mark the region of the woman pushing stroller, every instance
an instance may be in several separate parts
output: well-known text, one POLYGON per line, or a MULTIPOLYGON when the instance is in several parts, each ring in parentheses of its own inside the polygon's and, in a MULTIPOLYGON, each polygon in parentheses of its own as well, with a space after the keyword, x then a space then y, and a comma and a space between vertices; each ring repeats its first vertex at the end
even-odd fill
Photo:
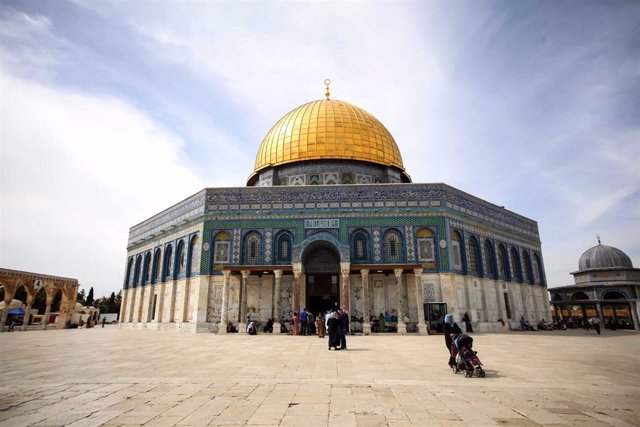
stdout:
POLYGON ((455 368, 456 364, 455 358, 457 353, 456 347, 453 344, 454 339, 459 335, 462 334, 461 328, 454 322, 452 314, 446 314, 444 318, 444 328, 445 344, 449 353, 449 361, 448 363, 451 368, 455 368))

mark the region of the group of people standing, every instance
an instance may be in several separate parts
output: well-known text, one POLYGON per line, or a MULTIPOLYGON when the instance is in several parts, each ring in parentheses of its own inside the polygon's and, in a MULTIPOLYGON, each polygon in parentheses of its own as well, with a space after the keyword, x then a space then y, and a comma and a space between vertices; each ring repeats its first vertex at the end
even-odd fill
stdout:
POLYGON ((329 336, 328 341, 328 351, 332 348, 335 350, 347 350, 346 336, 349 331, 349 320, 348 311, 341 309, 327 313, 325 324, 325 326, 329 336))
POLYGON ((347 350, 346 336, 349 332, 349 316, 347 310, 342 309, 338 309, 330 311, 326 314, 320 313, 315 317, 305 309, 299 314, 295 312, 292 317, 292 335, 316 335, 320 338, 324 338, 328 334, 328 349, 343 350, 347 350))

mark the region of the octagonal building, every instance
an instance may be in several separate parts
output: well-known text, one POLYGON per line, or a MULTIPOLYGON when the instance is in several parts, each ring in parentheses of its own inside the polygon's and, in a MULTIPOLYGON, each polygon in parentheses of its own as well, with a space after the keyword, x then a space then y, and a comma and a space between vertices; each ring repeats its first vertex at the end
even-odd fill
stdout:
POLYGON ((467 311, 476 330, 491 330, 503 327, 502 321, 517 324, 521 316, 532 322, 551 318, 537 222, 442 183, 413 184, 404 167, 398 144, 383 124, 367 111, 347 102, 331 99, 308 102, 287 113, 268 131, 257 152, 254 168, 244 188, 206 188, 130 229, 129 235, 120 326, 198 332, 225 333, 229 324, 243 332, 248 319, 263 324, 274 318, 274 334, 284 325, 290 330, 292 315, 306 308, 315 315, 340 306, 349 310, 352 330, 360 333, 433 333, 441 329, 443 315, 451 312, 458 321, 467 311))

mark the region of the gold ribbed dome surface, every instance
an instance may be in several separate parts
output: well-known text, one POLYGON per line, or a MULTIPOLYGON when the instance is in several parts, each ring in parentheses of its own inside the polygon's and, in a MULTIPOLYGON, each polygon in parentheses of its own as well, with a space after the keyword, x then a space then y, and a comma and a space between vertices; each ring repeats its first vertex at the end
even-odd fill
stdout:
POLYGON ((263 140, 256 157, 254 174, 266 167, 301 161, 325 159, 356 160, 397 167, 404 172, 404 167, 397 144, 390 133, 381 122, 368 112, 345 101, 324 99, 310 102, 294 109, 279 120, 271 129, 263 140))

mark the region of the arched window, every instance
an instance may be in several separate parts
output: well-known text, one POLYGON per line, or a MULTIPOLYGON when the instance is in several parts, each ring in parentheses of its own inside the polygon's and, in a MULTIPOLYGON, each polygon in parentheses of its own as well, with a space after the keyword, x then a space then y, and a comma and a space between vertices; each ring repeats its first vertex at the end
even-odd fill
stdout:
POLYGON ((244 264, 255 265, 260 263, 261 247, 261 239, 259 234, 255 231, 247 234, 245 238, 244 251, 244 264))
POLYGON ((230 237, 228 233, 224 232, 220 232, 215 236, 214 259, 214 263, 229 263, 230 247, 230 237))
POLYGON ((385 255, 385 259, 387 263, 398 262, 402 262, 403 258, 402 249, 402 238, 400 233, 396 230, 390 230, 386 232, 384 239, 385 255))
POLYGON ((511 275, 509 268, 508 259, 506 249, 504 245, 500 243, 498 253, 498 260, 499 276, 508 280, 510 279, 511 275))
POLYGON ((189 256, 190 262, 188 268, 187 275, 191 275, 199 271, 198 267, 200 259, 199 242, 198 236, 196 235, 191 238, 189 249, 189 256))
POLYGON ((626 295, 625 295, 621 292, 613 290, 609 290, 611 291, 607 291, 603 296, 603 299, 608 300, 621 299, 619 300, 626 299, 627 299, 626 295))
POLYGON ((462 238, 459 232, 455 230, 451 232, 452 246, 453 264, 453 268, 457 270, 462 270, 462 261, 461 242, 462 238))
POLYGON ((157 248, 155 251, 154 255, 152 273, 152 283, 155 283, 154 284, 160 280, 160 276, 161 270, 160 265, 161 253, 161 249, 157 248))
POLYGON ((512 280, 516 280, 519 282, 523 282, 522 276, 522 272, 520 258, 518 252, 515 248, 511 248, 510 255, 511 253, 511 267, 513 276, 512 280))
POLYGON ((142 284, 145 285, 149 283, 150 276, 151 262, 151 253, 147 252, 145 256, 145 258, 143 272, 142 284))
POLYGON ((369 257, 369 243, 368 234, 363 230, 359 230, 352 234, 352 248, 351 248, 353 260, 357 262, 364 262, 368 261, 369 257))
POLYGON ((490 241, 486 240, 484 245, 485 253, 485 257, 486 271, 488 276, 495 277, 495 273, 494 264, 495 261, 493 251, 493 247, 490 241))
POLYGON ((165 249, 164 266, 164 279, 170 279, 172 278, 173 270, 173 250, 171 245, 167 245, 165 249))
POLYGON ((478 258, 478 254, 476 241, 473 237, 468 240, 468 256, 469 264, 468 262, 469 271, 474 272, 479 272, 478 258))
POLYGON ((136 259, 134 271, 134 274, 133 287, 136 288, 140 282, 141 276, 141 272, 142 256, 138 255, 136 259))
POLYGON ((182 240, 178 243, 177 252, 177 274, 180 275, 185 273, 186 260, 185 245, 183 240, 182 240))
POLYGON ((130 258, 128 262, 126 273, 126 275, 124 285, 124 289, 128 289, 130 287, 132 279, 133 258, 130 258))
POLYGON ((417 241, 418 261, 423 262, 435 262, 435 256, 434 241, 435 237, 433 231, 427 228, 421 228, 416 234, 417 241))
POLYGON ((291 263, 292 243, 292 239, 291 234, 285 231, 281 231, 276 237, 276 263, 291 263))
POLYGON ((574 292, 571 296, 571 300, 574 301, 585 300, 589 300, 589 298, 587 294, 583 292, 574 292))
POLYGON ((524 271, 524 275, 523 280, 526 282, 533 283, 533 278, 531 262, 531 258, 528 251, 523 251, 524 271))
POLYGON ((535 284, 536 283, 544 284, 543 278, 544 277, 542 268, 542 264, 539 255, 534 253, 533 260, 533 270, 535 284))

